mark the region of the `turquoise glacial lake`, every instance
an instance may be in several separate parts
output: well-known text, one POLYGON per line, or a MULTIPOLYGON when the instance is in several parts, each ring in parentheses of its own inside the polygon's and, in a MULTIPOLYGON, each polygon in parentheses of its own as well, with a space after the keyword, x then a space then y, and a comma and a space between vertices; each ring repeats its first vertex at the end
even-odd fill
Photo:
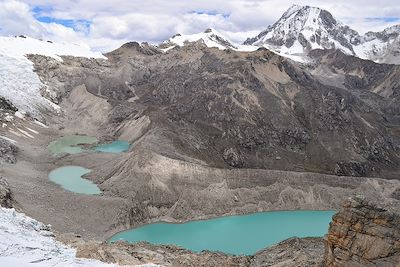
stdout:
POLYGON ((54 141, 49 144, 48 148, 53 155, 58 155, 64 153, 72 154, 76 154, 81 153, 85 151, 81 146, 81 145, 88 144, 93 144, 97 142, 97 138, 89 136, 77 135, 69 135, 60 138, 54 141))
POLYGON ((84 194, 88 194, 93 195, 102 193, 96 184, 86 179, 82 178, 82 176, 90 172, 90 170, 79 166, 64 166, 54 170, 49 173, 49 179, 53 182, 59 185, 66 190, 77 193, 84 194))
POLYGON ((97 151, 95 152, 116 153, 120 153, 126 151, 130 148, 130 143, 125 141, 117 140, 110 143, 98 144, 92 149, 82 147, 85 145, 94 145, 98 141, 96 137, 80 135, 69 135, 60 138, 52 142, 48 146, 48 148, 53 155, 56 156, 64 153, 71 154, 76 154, 84 152, 90 152, 97 151))
POLYGON ((95 147, 95 151, 111 153, 120 153, 128 150, 130 146, 129 142, 118 140, 110 143, 102 144, 99 145, 95 147))
POLYGON ((222 217, 214 219, 195 221, 180 224, 166 223, 163 222, 151 224, 118 233, 110 239, 111 242, 122 240, 132 243, 140 241, 147 241, 154 244, 174 244, 193 251, 199 252, 203 250, 219 251, 236 255, 251 255, 262 249, 291 237, 319 237, 323 236, 327 233, 330 222, 335 211, 314 211, 303 210, 299 211, 275 211, 258 213, 246 215, 222 217))

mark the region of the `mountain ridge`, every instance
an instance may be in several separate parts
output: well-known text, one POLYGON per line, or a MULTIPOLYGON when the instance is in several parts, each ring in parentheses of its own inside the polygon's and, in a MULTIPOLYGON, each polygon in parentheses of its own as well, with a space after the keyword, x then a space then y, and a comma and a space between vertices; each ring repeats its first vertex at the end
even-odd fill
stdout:
POLYGON ((393 25, 379 32, 368 32, 362 35, 355 30, 336 19, 330 12, 320 7, 292 5, 288 10, 284 12, 280 19, 262 31, 255 37, 249 38, 242 44, 235 43, 216 30, 210 28, 201 33, 185 35, 177 34, 166 41, 162 42, 159 46, 165 52, 176 46, 183 46, 188 42, 202 41, 207 47, 215 47, 221 49, 232 49, 238 51, 254 51, 261 47, 266 48, 279 55, 290 58, 293 60, 307 62, 309 51, 317 49, 338 49, 347 54, 374 61, 377 63, 400 64, 400 25, 393 25))

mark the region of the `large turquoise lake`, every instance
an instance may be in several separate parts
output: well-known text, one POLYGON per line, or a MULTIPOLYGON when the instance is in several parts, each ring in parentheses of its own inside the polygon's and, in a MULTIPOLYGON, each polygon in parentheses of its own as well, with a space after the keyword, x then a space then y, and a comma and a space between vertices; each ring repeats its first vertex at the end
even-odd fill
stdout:
POLYGON ((257 213, 248 215, 223 217, 201 221, 194 221, 180 224, 164 223, 163 222, 146 225, 142 227, 118 233, 110 239, 111 242, 120 240, 124 240, 132 243, 140 241, 147 241, 154 244, 174 244, 190 250, 198 252, 204 250, 219 251, 236 255, 251 255, 260 250, 291 237, 320 237, 326 234, 328 230, 329 224, 335 211, 277 211, 257 213))

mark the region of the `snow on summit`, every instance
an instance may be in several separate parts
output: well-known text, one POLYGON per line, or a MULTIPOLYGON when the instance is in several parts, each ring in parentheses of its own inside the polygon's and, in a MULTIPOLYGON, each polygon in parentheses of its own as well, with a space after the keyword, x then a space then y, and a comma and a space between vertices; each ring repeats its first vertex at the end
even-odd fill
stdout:
POLYGON ((260 46, 264 45, 284 54, 302 54, 313 49, 324 49, 337 48, 349 54, 353 54, 352 44, 353 40, 358 36, 357 32, 351 29, 335 19, 328 11, 315 7, 294 5, 285 12, 279 20, 257 36, 246 40, 245 44, 250 44, 260 46))
POLYGON ((186 42, 195 42, 200 40, 204 42, 207 47, 215 47, 221 49, 238 49, 238 46, 229 40, 220 33, 213 29, 209 28, 203 32, 195 34, 186 35, 178 34, 175 35, 161 45, 168 48, 164 49, 172 48, 177 45, 180 46, 184 46, 186 42))
POLYGON ((52 57, 58 60, 62 60, 60 56, 67 55, 79 57, 98 58, 105 58, 101 53, 93 52, 88 47, 75 44, 56 43, 49 41, 44 41, 24 36, 18 37, 0 37, 0 96, 9 100, 23 113, 28 113, 36 118, 40 118, 40 114, 39 110, 44 109, 56 109, 57 106, 42 96, 40 92, 45 85, 42 84, 37 74, 34 72, 33 63, 27 59, 26 55, 31 54, 35 54, 52 57))
POLYGON ((244 43, 246 45, 263 46, 270 50, 283 56, 297 60, 293 56, 300 58, 305 57, 312 49, 338 49, 347 54, 359 57, 365 59, 369 59, 379 63, 387 63, 400 64, 400 41, 400 28, 397 26, 390 27, 381 32, 369 32, 363 36, 353 29, 334 18, 331 13, 326 10, 317 7, 292 5, 281 17, 278 21, 268 27, 258 35, 252 38, 247 39, 244 43))

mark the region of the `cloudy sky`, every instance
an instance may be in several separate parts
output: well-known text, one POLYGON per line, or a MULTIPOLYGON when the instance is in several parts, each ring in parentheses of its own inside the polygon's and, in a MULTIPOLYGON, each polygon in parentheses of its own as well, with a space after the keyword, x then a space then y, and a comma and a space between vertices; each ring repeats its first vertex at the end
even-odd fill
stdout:
POLYGON ((212 27, 218 30, 234 41, 240 42, 250 36, 254 36, 274 22, 293 4, 317 6, 328 10, 338 19, 362 33, 371 30, 381 30, 388 26, 400 23, 400 0, 343 0, 327 1, 317 0, 303 1, 281 0, 136 0, 0 0, 0 35, 6 36, 24 34, 38 38, 79 43, 83 42, 88 44, 96 50, 107 51, 116 48, 126 41, 136 40, 157 43, 166 39, 176 33, 188 34, 203 31, 207 28, 212 27))

